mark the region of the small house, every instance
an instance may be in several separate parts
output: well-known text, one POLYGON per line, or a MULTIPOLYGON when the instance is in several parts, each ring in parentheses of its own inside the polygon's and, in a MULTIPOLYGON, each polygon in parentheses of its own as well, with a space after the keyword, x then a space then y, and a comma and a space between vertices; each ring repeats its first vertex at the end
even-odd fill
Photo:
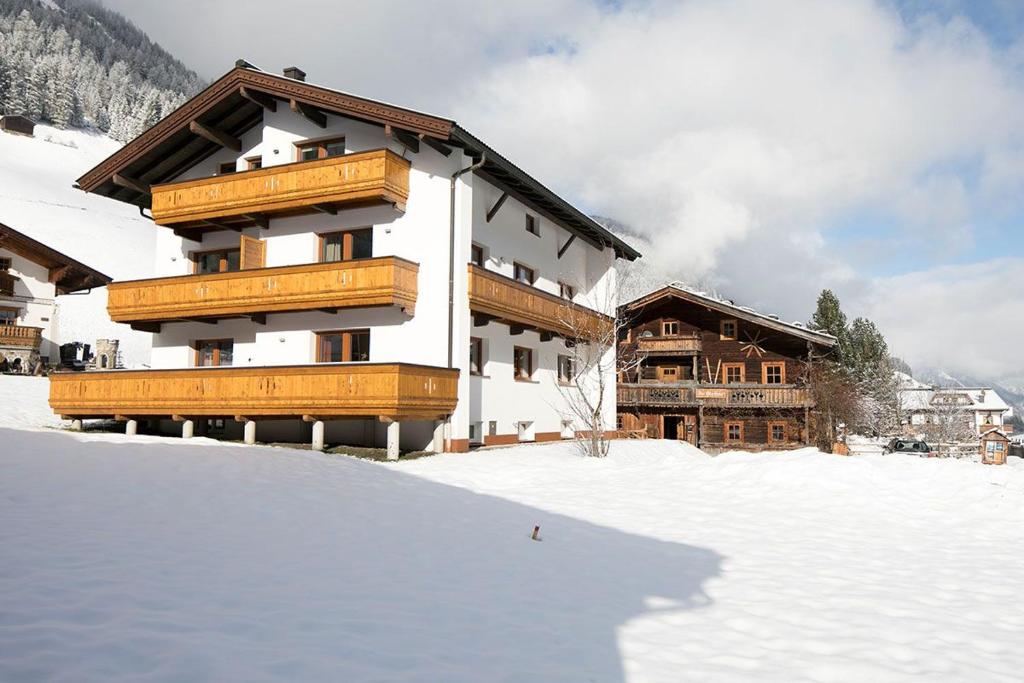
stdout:
POLYGON ((1010 441, 1008 436, 1004 431, 994 428, 985 432, 981 437, 981 450, 982 462, 986 464, 994 464, 999 465, 1006 464, 1010 441))
POLYGON ((20 115, 6 115, 0 117, 0 130, 11 133, 33 136, 35 123, 27 117, 20 115))

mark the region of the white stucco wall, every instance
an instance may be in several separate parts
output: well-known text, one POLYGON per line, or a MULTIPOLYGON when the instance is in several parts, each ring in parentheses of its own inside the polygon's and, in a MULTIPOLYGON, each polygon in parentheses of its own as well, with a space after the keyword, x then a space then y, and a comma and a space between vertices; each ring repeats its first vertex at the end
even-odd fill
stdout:
POLYGON ((48 356, 51 362, 57 361, 59 354, 55 324, 55 286, 48 281, 49 273, 47 268, 13 252, 0 248, 0 257, 11 258, 11 268, 9 272, 16 278, 13 297, 0 296, 0 306, 20 309, 17 324, 28 327, 42 327, 42 339, 40 350, 41 356, 48 356))

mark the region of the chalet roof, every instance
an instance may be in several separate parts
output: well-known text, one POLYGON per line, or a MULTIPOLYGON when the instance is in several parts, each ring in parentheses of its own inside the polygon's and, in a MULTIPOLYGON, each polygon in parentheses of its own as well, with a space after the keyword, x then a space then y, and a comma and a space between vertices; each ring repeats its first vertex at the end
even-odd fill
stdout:
POLYGON ((106 286, 112 278, 6 225, 0 223, 0 248, 10 251, 49 269, 51 282, 55 284, 59 294, 106 286))
POLYGON ((968 401, 962 406, 967 410, 974 411, 992 411, 1005 412, 1011 408, 994 389, 981 387, 976 388, 966 387, 939 387, 921 386, 910 388, 903 388, 900 392, 901 405, 904 411, 929 411, 933 409, 932 401, 936 395, 957 395, 966 397, 968 401))
POLYGON ((999 427, 994 427, 981 433, 982 438, 989 435, 994 433, 1008 440, 1011 439, 1009 435, 999 427))
POLYGON ((776 317, 760 313, 750 308, 738 306, 733 302, 720 299, 696 290, 678 282, 674 282, 629 302, 620 307, 627 311, 632 311, 669 298, 674 298, 698 304, 745 321, 751 322, 776 331, 788 334, 828 347, 833 347, 837 342, 835 337, 824 332, 810 329, 800 323, 782 321, 776 317))
POLYGON ((237 138, 261 121, 263 108, 258 99, 294 103, 293 108, 307 108, 348 117, 391 128, 406 139, 426 144, 446 154, 454 147, 463 149, 468 156, 484 162, 477 174, 578 237, 597 247, 612 246, 617 256, 632 260, 640 256, 639 252, 566 201, 452 120, 260 70, 240 60, 238 65, 169 115, 83 175, 77 182, 80 189, 141 206, 149 206, 149 196, 114 182, 115 174, 149 185, 166 182, 220 149, 218 145, 189 131, 193 120, 237 138))

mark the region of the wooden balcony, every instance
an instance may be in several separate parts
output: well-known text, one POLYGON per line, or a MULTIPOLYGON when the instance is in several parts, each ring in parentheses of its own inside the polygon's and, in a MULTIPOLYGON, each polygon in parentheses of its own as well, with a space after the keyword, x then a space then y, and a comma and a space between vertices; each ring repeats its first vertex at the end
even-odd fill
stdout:
POLYGON ((162 370, 122 370, 95 372, 55 373, 50 376, 50 405, 56 414, 77 418, 205 416, 211 417, 314 418, 347 418, 434 419, 450 414, 456 406, 458 370, 398 363, 352 363, 289 366, 235 367, 214 367, 162 370))
POLYGON ((617 401, 620 406, 691 407, 702 405, 708 407, 809 407, 813 404, 808 388, 789 385, 736 384, 731 385, 679 384, 634 384, 620 383, 617 387, 617 401))
POLYGON ((469 264, 469 303, 471 311, 508 324, 514 327, 537 330, 544 334, 553 334, 569 338, 593 339, 605 336, 611 331, 612 319, 595 311, 473 264, 469 264))
POLYGON ((112 320, 123 323, 148 324, 195 318, 212 319, 284 312, 378 306, 398 306, 412 316, 416 300, 418 265, 397 257, 382 257, 369 259, 265 268, 228 272, 117 282, 108 285, 108 312, 112 320))
POLYGON ((657 337, 638 337, 637 342, 637 348, 640 353, 651 356, 660 355, 690 355, 702 352, 702 343, 700 337, 696 335, 687 335, 685 336, 657 337))
POLYGON ((21 349, 39 349, 42 337, 42 328, 0 323, 0 347, 11 347, 21 349))
POLYGON ((298 162, 206 178, 155 185, 151 188, 153 219, 158 224, 183 228, 194 227, 209 229, 211 225, 237 226, 254 223, 258 217, 293 215, 375 204, 393 204, 403 209, 409 193, 409 162, 391 151, 382 149, 316 160, 298 162))

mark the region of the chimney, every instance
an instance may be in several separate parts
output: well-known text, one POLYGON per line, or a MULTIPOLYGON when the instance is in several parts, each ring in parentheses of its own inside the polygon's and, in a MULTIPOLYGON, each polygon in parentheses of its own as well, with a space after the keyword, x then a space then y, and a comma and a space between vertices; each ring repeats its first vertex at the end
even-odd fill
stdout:
POLYGON ((306 73, 298 67, 292 66, 293 67, 288 67, 283 70, 283 75, 286 77, 301 81, 305 81, 306 73))

